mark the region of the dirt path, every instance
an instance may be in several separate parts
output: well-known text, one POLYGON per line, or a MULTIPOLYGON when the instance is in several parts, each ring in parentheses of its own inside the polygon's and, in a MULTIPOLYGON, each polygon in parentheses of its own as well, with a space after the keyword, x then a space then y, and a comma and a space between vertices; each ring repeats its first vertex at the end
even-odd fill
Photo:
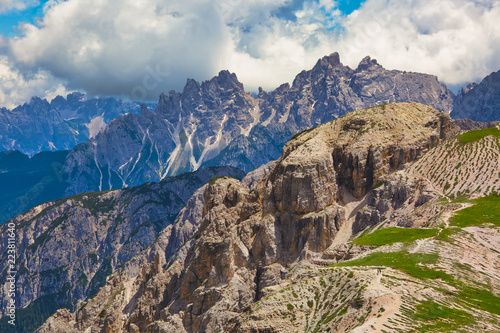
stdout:
POLYGON ((370 285, 366 289, 365 295, 368 297, 373 297, 377 304, 374 306, 372 311, 366 322, 361 326, 354 329, 352 333, 382 332, 382 330, 387 331, 387 327, 383 326, 387 321, 390 318, 397 312, 402 304, 401 295, 395 293, 386 287, 380 282, 383 274, 377 274, 376 270, 374 270, 375 277, 370 285), (385 309, 385 311, 381 312, 381 308, 385 309), (378 317, 379 313, 381 317, 378 317))

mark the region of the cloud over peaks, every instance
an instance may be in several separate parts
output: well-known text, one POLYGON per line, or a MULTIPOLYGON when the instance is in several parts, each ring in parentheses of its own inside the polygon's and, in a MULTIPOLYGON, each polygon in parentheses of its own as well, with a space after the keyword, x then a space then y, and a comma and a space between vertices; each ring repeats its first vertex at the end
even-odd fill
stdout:
POLYGON ((423 72, 438 75, 441 81, 454 85, 475 81, 500 68, 500 29, 497 21, 500 16, 500 2, 492 0, 365 0, 357 10, 347 14, 339 11, 339 1, 327 0, 86 0, 52 0, 46 5, 43 16, 36 25, 25 24, 21 28, 25 34, 6 41, 11 67, 28 68, 31 73, 46 73, 48 82, 66 82, 68 89, 84 90, 92 95, 119 95, 135 99, 156 100, 160 93, 172 89, 181 90, 188 78, 199 80, 209 79, 223 69, 235 72, 247 89, 254 91, 260 86, 270 90, 285 82, 291 82, 298 72, 312 67, 319 57, 338 51, 344 64, 355 67, 364 56, 369 55, 388 68, 423 72))

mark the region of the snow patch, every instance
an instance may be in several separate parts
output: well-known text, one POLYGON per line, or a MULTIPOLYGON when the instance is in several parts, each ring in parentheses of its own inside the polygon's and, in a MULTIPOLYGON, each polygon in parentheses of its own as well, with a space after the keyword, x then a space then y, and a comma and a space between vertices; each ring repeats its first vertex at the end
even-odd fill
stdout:
POLYGON ((245 129, 241 128, 241 134, 247 137, 248 137, 253 127, 257 125, 260 121, 261 115, 260 107, 258 104, 257 106, 253 108, 250 112, 250 114, 253 118, 254 119, 247 129, 245 129))
POLYGON ((104 119, 102 116, 98 116, 94 118, 93 118, 90 123, 85 125, 88 128, 89 132, 89 137, 90 139, 95 137, 100 131, 106 127, 106 122, 105 124, 104 119))
POLYGON ((213 137, 210 137, 206 139, 205 144, 206 148, 203 151, 198 161, 196 162, 193 155, 191 162, 194 168, 194 170, 198 170, 203 162, 206 155, 211 151, 219 147, 222 139, 222 135, 225 122, 229 119, 225 113, 222 121, 214 143, 210 144, 210 142, 213 137))
POLYGON ((290 114, 291 105, 288 105, 287 108, 287 110, 283 116, 279 119, 279 123, 281 124, 285 123, 288 119, 290 114))

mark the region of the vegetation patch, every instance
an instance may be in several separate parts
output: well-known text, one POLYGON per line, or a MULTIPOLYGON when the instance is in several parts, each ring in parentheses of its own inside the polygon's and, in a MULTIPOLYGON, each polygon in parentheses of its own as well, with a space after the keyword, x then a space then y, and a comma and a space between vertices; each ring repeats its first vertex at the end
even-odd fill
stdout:
POLYGON ((420 332, 432 332, 451 331, 467 325, 471 323, 473 319, 467 312, 461 310, 450 308, 434 302, 428 301, 423 301, 418 303, 412 316, 414 320, 421 321, 425 323, 417 329, 420 332))
POLYGON ((216 180, 223 179, 234 179, 236 178, 225 176, 221 176, 219 177, 215 177, 211 179, 210 178, 209 184, 213 185, 218 181, 216 180))
POLYGON ((290 140, 293 140, 297 138, 303 134, 305 134, 313 130, 316 127, 312 127, 314 128, 307 129, 298 133, 296 133, 296 134, 292 136, 290 140))
POLYGON ((491 128, 483 129, 470 131, 466 132, 461 135, 460 136, 460 143, 463 144, 471 143, 479 141, 485 137, 491 135, 495 137, 500 137, 500 131, 497 127, 493 127, 491 128))
POLYGON ((482 197, 471 201, 475 205, 456 212, 458 213, 450 219, 450 224, 455 226, 462 227, 475 226, 487 223, 491 223, 500 228, 500 195, 491 195, 486 197, 482 197))
POLYGON ((372 184, 372 189, 376 189, 382 186, 387 182, 385 181, 378 181, 378 182, 373 185, 372 184))
POLYGON ((453 236, 460 232, 461 230, 461 228, 444 228, 436 237, 436 239, 439 240, 447 242, 453 242, 453 236))
POLYGON ((438 235, 439 229, 406 228, 391 227, 389 228, 380 229, 370 234, 361 237, 353 241, 354 244, 361 245, 374 245, 378 246, 396 243, 399 242, 411 242, 420 239, 432 237, 438 235))
POLYGON ((452 281, 455 279, 452 276, 442 271, 432 270, 425 265, 430 264, 436 264, 438 259, 438 254, 427 254, 415 253, 413 254, 405 251, 388 253, 380 252, 373 253, 365 257, 332 265, 331 267, 362 266, 387 266, 404 272, 409 275, 419 279, 441 279, 447 281, 452 281))
MULTIPOLYGON (((487 290, 462 285, 461 290, 458 297, 463 301, 465 301, 469 306, 498 315, 500 315, 500 297, 494 295, 494 294, 487 290)), ((460 284, 456 287, 460 288, 460 284)))

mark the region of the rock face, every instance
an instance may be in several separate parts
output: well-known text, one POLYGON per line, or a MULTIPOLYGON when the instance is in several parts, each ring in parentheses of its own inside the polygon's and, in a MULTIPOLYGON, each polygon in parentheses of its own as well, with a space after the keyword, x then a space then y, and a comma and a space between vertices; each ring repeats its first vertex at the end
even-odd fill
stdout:
MULTIPOLYGON (((132 276, 140 271, 140 265, 153 259, 154 255, 161 252, 160 261, 167 262, 192 235, 197 224, 200 209, 196 210, 199 194, 188 201, 195 191, 214 177, 231 176, 240 179, 245 175, 243 171, 230 167, 215 167, 166 179, 159 183, 148 183, 139 187, 98 193, 88 193, 63 199, 38 206, 10 221, 16 225, 18 260, 18 266, 16 303, 20 308, 28 306, 28 310, 39 309, 40 304, 46 304, 45 312, 38 313, 41 317, 49 315, 61 306, 72 308, 80 301, 96 293, 105 284, 107 276, 113 273, 118 267, 125 265, 132 276), (171 226, 180 212, 183 221, 182 225, 171 226)), ((7 272, 6 248, 7 242, 2 240, 0 247, 3 254, 0 260, 1 280, 5 279, 7 272)), ((7 291, 1 288, 0 294, 4 300, 7 291)), ((2 235, 7 235, 5 224, 2 228, 2 235)))
MULTIPOLYGON (((375 195, 371 189, 381 181, 392 181, 389 176, 459 131, 448 115, 425 105, 413 103, 399 103, 360 110, 298 135, 285 145, 282 155, 260 182, 255 183, 252 190, 236 179, 224 178, 211 181, 203 192, 203 206, 199 228, 184 258, 177 260, 166 270, 153 269, 154 264, 145 265, 143 274, 134 281, 136 292, 133 296, 117 299, 100 320, 95 317, 123 282, 121 278, 111 279, 107 288, 100 291, 96 301, 91 300, 87 306, 94 310, 94 323, 81 321, 81 311, 66 315, 77 332, 98 327, 111 331, 168 332, 174 329, 189 332, 206 332, 235 331, 244 326, 241 316, 252 304, 272 292, 274 287, 288 280, 291 266, 301 260, 329 260, 353 232, 379 222, 363 214, 368 203, 383 206, 386 200, 392 204, 385 210, 391 214, 411 198, 415 197, 421 206, 428 199, 425 187, 417 192, 407 184, 407 195, 404 186, 394 181, 394 188, 384 187, 375 195)), ((37 331, 48 332, 53 319, 37 331)))
POLYGON ((96 135, 100 129, 117 117, 129 113, 139 113, 141 109, 139 104, 123 102, 114 98, 96 98, 86 99, 82 93, 72 93, 65 98, 59 95, 50 103, 34 96, 30 102, 11 110, 0 108, 0 150, 17 150, 30 156, 43 151, 68 150, 96 135))
POLYGON ((486 122, 481 122, 470 120, 472 119, 459 119, 455 120, 456 125, 460 127, 460 129, 467 131, 474 130, 489 128, 495 127, 498 123, 498 121, 486 122))
POLYGON ((500 121, 500 71, 494 72, 482 80, 480 84, 471 84, 461 90, 458 94, 454 102, 453 111, 450 115, 456 119, 468 118, 476 121, 485 122, 500 121))
POLYGON ((234 74, 224 71, 209 81, 200 83, 189 79, 182 93, 172 92, 161 95, 158 105, 154 112, 145 111, 138 115, 128 115, 117 119, 90 141, 75 148, 69 155, 64 168, 70 186, 66 192, 69 194, 139 185, 146 181, 157 181, 167 176, 197 169, 201 166, 230 165, 249 171, 278 158, 284 145, 294 133, 319 125, 358 109, 391 102, 420 102, 446 112, 451 112, 454 95, 434 76, 385 69, 374 60, 368 57, 362 60, 355 70, 341 64, 337 52, 319 60, 312 70, 299 73, 292 85, 284 84, 270 93, 260 90, 258 97, 246 92, 234 74))

